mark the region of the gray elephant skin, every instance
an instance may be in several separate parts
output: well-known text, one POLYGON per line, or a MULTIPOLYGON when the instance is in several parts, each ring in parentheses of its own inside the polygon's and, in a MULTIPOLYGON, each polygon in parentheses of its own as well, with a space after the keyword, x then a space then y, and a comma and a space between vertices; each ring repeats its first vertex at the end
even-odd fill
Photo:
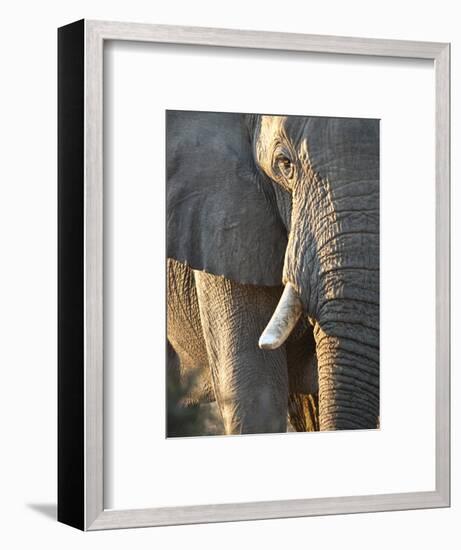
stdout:
POLYGON ((287 431, 287 413, 297 430, 376 429, 379 420, 379 120, 371 119, 231 114, 182 111, 167 111, 167 325, 168 339, 178 357, 177 375, 186 391, 181 402, 185 405, 216 401, 226 433, 262 433, 287 431))

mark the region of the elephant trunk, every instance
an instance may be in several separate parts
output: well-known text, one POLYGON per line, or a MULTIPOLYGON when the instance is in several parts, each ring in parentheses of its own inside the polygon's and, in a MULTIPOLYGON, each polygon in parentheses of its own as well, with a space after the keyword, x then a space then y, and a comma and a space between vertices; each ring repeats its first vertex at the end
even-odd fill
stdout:
MULTIPOLYGON (((330 314, 335 320, 315 324, 314 333, 318 363, 319 389, 319 414, 321 430, 356 429, 372 429, 377 427, 379 412, 379 333, 373 326, 379 315, 378 308, 370 305, 368 314, 364 313, 348 314, 347 317, 339 317, 336 311, 330 314)), ((336 309, 337 304, 331 302, 330 309, 336 309)))

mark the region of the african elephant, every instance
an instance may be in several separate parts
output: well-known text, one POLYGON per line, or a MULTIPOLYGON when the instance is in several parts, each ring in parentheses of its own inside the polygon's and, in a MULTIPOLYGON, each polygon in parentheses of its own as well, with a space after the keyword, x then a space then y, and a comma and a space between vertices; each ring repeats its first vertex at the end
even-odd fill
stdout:
POLYGON ((288 378, 302 378, 311 363, 312 350, 306 354, 312 334, 315 341, 315 381, 318 388, 318 422, 321 430, 376 428, 379 415, 379 121, 368 119, 252 115, 167 111, 167 256, 171 258, 169 278, 184 269, 188 285, 179 291, 182 300, 169 304, 168 337, 186 370, 194 368, 206 373, 195 356, 188 358, 184 350, 199 338, 201 328, 203 363, 207 362, 209 374, 198 384, 203 394, 198 398, 216 398, 230 433, 250 431, 285 431, 288 395, 307 395, 288 378), (190 324, 189 344, 178 345, 178 318, 191 316, 181 303, 191 286, 196 291, 187 300, 200 325, 190 324), (297 342, 296 352, 289 352, 292 340, 297 342), (264 331, 265 318, 274 314, 264 331), (282 284, 284 288, 280 301, 276 304, 282 284))

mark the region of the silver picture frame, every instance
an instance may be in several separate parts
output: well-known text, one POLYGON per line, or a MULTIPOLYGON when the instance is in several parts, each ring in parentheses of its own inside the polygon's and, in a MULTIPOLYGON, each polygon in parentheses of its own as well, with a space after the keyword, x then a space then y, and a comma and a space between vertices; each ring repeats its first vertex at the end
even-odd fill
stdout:
POLYGON ((93 530, 293 517, 446 507, 450 506, 450 44, 440 43, 327 36, 115 22, 81 20, 58 29, 58 138, 59 266, 58 433, 59 437, 58 474, 58 520, 83 530, 93 530), (434 491, 305 499, 124 510, 106 510, 104 506, 104 445, 103 292, 103 44, 108 40, 239 48, 254 48, 277 51, 311 52, 376 57, 424 59, 434 62, 435 78, 435 119, 436 267, 436 406, 435 411, 436 443, 435 447, 436 481, 434 491))

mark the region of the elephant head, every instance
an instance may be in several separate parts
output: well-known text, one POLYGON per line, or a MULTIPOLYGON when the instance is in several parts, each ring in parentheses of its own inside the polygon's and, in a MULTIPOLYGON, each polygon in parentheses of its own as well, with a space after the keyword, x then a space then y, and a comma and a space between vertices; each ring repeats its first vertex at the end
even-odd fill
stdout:
POLYGON ((167 116, 167 255, 198 270, 227 277, 241 283, 257 285, 286 285, 281 300, 259 343, 262 349, 275 349, 282 345, 303 314, 313 326, 318 364, 320 430, 376 428, 379 415, 379 121, 367 119, 249 115, 168 111, 167 116))
POLYGON ((304 311, 314 326, 319 371, 320 429, 376 428, 379 411, 379 126, 376 120, 263 116, 257 119, 253 129, 255 157, 258 165, 267 177, 288 191, 292 198, 291 226, 283 270, 284 293, 271 321, 261 337, 260 347, 272 349, 279 347, 287 337, 304 311))

